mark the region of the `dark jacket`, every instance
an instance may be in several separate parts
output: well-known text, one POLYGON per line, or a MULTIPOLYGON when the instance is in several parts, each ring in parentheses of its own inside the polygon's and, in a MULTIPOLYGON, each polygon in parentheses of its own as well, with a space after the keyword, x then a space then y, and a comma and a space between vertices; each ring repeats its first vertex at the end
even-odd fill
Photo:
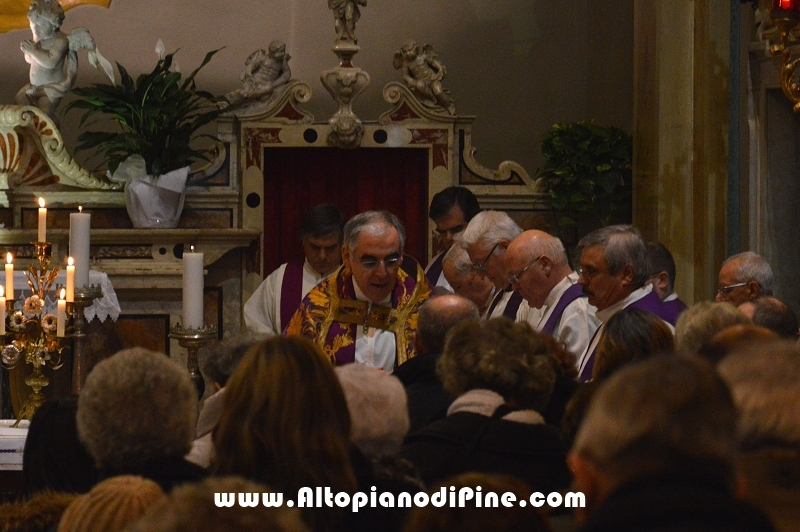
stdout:
POLYGON ((436 373, 436 366, 441 354, 420 354, 397 367, 393 374, 402 382, 407 394, 408 411, 410 420, 409 435, 437 420, 444 418, 453 399, 444 389, 436 373))
POLYGON ((473 412, 456 412, 409 436, 400 455, 413 463, 419 470, 423 479, 429 486, 455 475, 471 471, 512 475, 528 483, 533 490, 546 493, 567 487, 572 479, 566 464, 566 453, 559 432, 553 427, 542 423, 536 424, 521 423, 502 419, 493 419, 473 412))

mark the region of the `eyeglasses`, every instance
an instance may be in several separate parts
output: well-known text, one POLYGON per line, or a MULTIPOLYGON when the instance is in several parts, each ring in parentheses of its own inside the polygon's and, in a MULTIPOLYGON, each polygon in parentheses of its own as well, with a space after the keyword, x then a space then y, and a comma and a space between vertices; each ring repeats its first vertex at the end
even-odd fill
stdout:
POLYGON ((402 257, 398 255, 392 255, 383 259, 379 259, 372 257, 364 257, 358 261, 362 268, 366 270, 373 270, 382 262, 387 270, 398 267, 402 257))
POLYGON ((746 282, 738 283, 721 287, 716 291, 723 296, 727 296, 736 288, 745 286, 749 283, 746 282))
POLYGON ((475 270, 482 273, 486 273, 486 265, 496 249, 501 242, 497 242, 486 257, 481 264, 477 264, 473 263, 472 266, 475 270))
POLYGON ((579 277, 583 277, 587 279, 587 280, 591 280, 602 272, 602 270, 597 270, 593 268, 589 267, 578 266, 575 270, 576 273, 578 273, 579 277))
POLYGON ((539 256, 534 260, 527 266, 517 274, 508 276, 508 282, 512 285, 516 285, 520 283, 520 280, 526 271, 540 260, 544 256, 539 256))

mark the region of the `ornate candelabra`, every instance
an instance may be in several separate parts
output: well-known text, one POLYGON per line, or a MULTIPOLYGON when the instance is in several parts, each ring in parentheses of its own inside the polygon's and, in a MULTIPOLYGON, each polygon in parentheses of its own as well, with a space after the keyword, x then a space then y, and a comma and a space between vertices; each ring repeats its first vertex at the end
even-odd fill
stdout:
POLYGON ((217 338, 217 328, 212 325, 204 325, 199 328, 185 328, 179 323, 173 327, 170 331, 169 337, 178 340, 179 345, 187 350, 187 368, 191 379, 198 393, 198 399, 203 396, 205 389, 205 385, 204 380, 199 371, 197 355, 198 350, 204 345, 211 340, 217 338))
POLYGON ((38 269, 31 265, 25 273, 32 294, 25 299, 23 310, 14 310, 15 299, 6 300, 7 319, 5 337, 11 337, 11 342, 4 346, 1 353, 2 365, 11 370, 21 362, 33 366, 32 374, 26 378, 25 383, 33 390, 28 399, 19 412, 15 426, 23 419, 30 420, 36 410, 44 400, 41 389, 49 384, 49 380, 41 371, 46 364, 56 370, 63 366, 62 353, 68 340, 66 315, 58 316, 45 312, 45 301, 59 272, 59 268, 50 269, 50 242, 33 242, 37 250, 38 269))
POLYGON ((773 0, 770 15, 780 33, 780 43, 770 46, 770 52, 774 55, 780 54, 780 71, 779 75, 781 87, 785 95, 793 104, 793 111, 800 114, 800 83, 798 79, 798 66, 800 62, 798 58, 792 59, 792 45, 797 43, 790 42, 792 31, 800 22, 800 0, 773 0))

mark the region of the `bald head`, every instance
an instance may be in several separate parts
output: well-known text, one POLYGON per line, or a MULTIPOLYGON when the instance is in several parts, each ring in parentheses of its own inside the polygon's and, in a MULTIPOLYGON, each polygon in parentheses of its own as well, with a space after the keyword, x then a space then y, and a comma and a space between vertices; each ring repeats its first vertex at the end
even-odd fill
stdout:
POLYGON ((420 307, 416 336, 418 351, 423 354, 434 354, 443 352, 446 337, 449 330, 462 321, 468 319, 479 320, 479 314, 477 306, 469 300, 463 297, 455 295, 442 295, 431 298, 420 307))
POLYGON ((522 233, 514 239, 508 247, 504 258, 507 271, 513 288, 521 293, 530 306, 534 308, 539 308, 544 304, 547 297, 555 286, 571 273, 564 247, 559 239, 545 232, 538 230, 530 230, 522 233))

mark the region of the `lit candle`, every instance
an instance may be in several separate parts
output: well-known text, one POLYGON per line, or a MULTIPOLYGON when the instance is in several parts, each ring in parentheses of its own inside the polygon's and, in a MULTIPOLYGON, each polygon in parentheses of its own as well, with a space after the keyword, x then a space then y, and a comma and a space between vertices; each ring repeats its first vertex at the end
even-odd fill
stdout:
POLYGON ((4 296, 3 286, 0 286, 0 335, 4 335, 6 331, 5 327, 6 317, 6 299, 4 296))
POLYGON ((59 298, 57 302, 57 337, 63 337, 65 332, 66 310, 66 306, 65 293, 66 291, 63 287, 60 292, 59 298))
POLYGON ((38 217, 38 242, 46 242, 46 224, 47 210, 45 207, 45 200, 40 197, 38 201, 39 202, 38 217))
POLYGON ((194 245, 189 253, 184 252, 183 257, 183 327, 198 329, 202 327, 203 323, 203 289, 204 285, 203 272, 203 253, 194 253, 194 245))
POLYGON ((7 264, 5 265, 6 279, 6 293, 8 298, 12 300, 14 299, 14 273, 13 258, 10 252, 7 255, 7 264))
POLYGON ((74 262, 72 257, 68 257, 68 264, 66 268, 66 302, 74 302, 74 291, 75 269, 74 262))
MULTIPOLYGON (((90 237, 91 213, 82 213, 82 207, 78 207, 80 212, 70 214, 69 255, 74 258, 75 272, 75 285, 79 288, 87 287, 89 283, 90 249, 90 237)), ((71 301, 70 297, 68 292, 68 301, 71 301)))

